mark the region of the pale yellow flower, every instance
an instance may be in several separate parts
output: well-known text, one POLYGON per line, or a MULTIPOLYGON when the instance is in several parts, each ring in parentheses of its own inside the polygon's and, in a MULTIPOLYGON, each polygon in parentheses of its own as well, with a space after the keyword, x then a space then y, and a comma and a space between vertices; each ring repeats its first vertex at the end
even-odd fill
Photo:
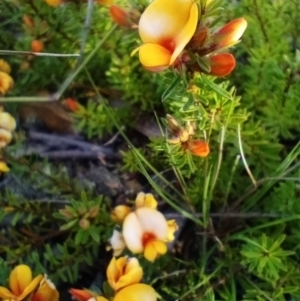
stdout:
POLYGON ((168 224, 162 213, 152 208, 142 207, 137 209, 126 217, 123 224, 123 234, 124 240, 128 249, 133 253, 144 253, 145 258, 150 261, 154 261, 158 256, 167 253, 167 247, 165 242, 168 236, 168 224))
POLYGON ((127 286, 138 283, 141 281, 143 275, 143 271, 137 259, 135 258, 121 257, 117 259, 113 257, 107 269, 107 276, 108 282, 113 289, 117 291, 127 286))
POLYGON ((12 139, 12 135, 10 131, 3 129, 0 128, 0 149, 5 147, 10 143, 12 139))
POLYGON ((0 174, 3 173, 9 172, 10 169, 9 168, 5 162, 1 161, 0 162, 0 174))
POLYGON ((5 112, 0 112, 0 128, 10 131, 14 131, 16 127, 16 122, 15 120, 9 113, 5 112))

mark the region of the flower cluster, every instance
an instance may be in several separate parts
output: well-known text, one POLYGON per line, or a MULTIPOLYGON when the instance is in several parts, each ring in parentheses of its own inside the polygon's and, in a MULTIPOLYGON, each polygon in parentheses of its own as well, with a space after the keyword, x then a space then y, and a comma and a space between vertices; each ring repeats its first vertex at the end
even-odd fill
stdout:
MULTIPOLYGON (((110 286, 114 292, 113 301, 122 301, 124 300, 129 301, 140 300, 157 301, 156 291, 149 285, 140 283, 143 275, 143 271, 136 258, 121 257, 117 259, 113 257, 107 269, 107 280, 110 286)), ((74 298, 79 301, 108 301, 104 296, 100 296, 92 291, 88 290, 71 289, 70 292, 73 297, 74 298)))
POLYGON ((9 300, 20 301, 24 300, 35 301, 59 301, 59 294, 54 285, 47 277, 46 275, 39 275, 34 278, 32 276, 32 272, 29 266, 21 264, 14 268, 10 274, 9 279, 9 289, 0 285, 0 300, 9 300))
POLYGON ((167 243, 174 240, 174 233, 178 228, 175 220, 166 220, 162 213, 157 210, 157 202, 152 194, 146 194, 142 192, 137 195, 135 202, 136 207, 134 211, 129 207, 125 205, 120 205, 115 208, 112 213, 112 219, 116 222, 122 224, 122 232, 115 230, 110 240, 110 244, 114 252, 114 256, 120 255, 126 247, 133 253, 143 253, 146 259, 152 262, 159 256, 165 254, 167 251, 167 243))
POLYGON ((139 21, 139 34, 143 43, 141 46, 134 50, 132 54, 139 52, 139 59, 144 68, 154 72, 158 72, 166 69, 171 66, 180 69, 185 68, 191 72, 202 72, 217 76, 226 76, 235 68, 235 60, 233 56, 226 52, 228 47, 232 46, 237 43, 248 25, 244 18, 240 18, 232 21, 217 30, 210 28, 212 22, 211 18, 207 18, 213 8, 212 1, 206 1, 205 7, 191 0, 155 0, 146 8, 139 21))
POLYGON ((185 127, 182 127, 171 115, 167 115, 168 126, 173 135, 173 138, 169 139, 168 138, 168 143, 173 144, 180 144, 181 148, 185 151, 190 151, 193 155, 201 157, 205 157, 210 153, 210 149, 208 144, 206 141, 193 138, 194 134, 194 128, 192 124, 191 123, 187 123, 185 127))
POLYGON ((11 76, 10 77, 11 68, 7 62, 2 59, 0 59, 0 96, 6 94, 6 92, 13 88, 14 82, 11 76))

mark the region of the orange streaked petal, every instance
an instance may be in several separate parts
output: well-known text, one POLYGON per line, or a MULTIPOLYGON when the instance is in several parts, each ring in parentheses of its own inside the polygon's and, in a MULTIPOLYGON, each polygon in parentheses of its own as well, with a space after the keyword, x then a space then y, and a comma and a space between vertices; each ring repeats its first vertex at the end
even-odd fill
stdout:
POLYGON ((142 301, 140 300, 147 301, 156 301, 157 299, 157 295, 154 289, 150 286, 145 284, 139 284, 141 283, 132 285, 126 287, 118 292, 115 296, 113 300, 114 301, 142 301))
POLYGON ((193 3, 193 4, 190 10, 190 15, 188 21, 177 36, 175 42, 175 46, 176 44, 174 51, 170 60, 170 64, 173 64, 177 58, 183 50, 189 41, 190 41, 194 34, 197 26, 198 20, 198 7, 196 3, 193 3))
POLYGON ((201 157, 205 157, 210 153, 210 149, 208 143, 204 141, 198 140, 194 140, 190 142, 189 145, 188 150, 189 148, 190 152, 197 156, 201 157))
POLYGON ((247 21, 243 18, 240 18, 233 20, 224 26, 216 33, 216 35, 217 39, 219 35, 220 38, 220 42, 218 44, 218 48, 222 48, 231 46, 237 42, 240 39, 247 27, 247 21))
POLYGON ((127 12, 122 8, 116 5, 111 5, 110 8, 110 14, 115 23, 121 26, 128 28, 130 28, 132 24, 132 22, 131 22, 127 12))
POLYGON ((71 288, 69 291, 69 292, 72 296, 74 298, 79 301, 87 301, 93 297, 93 296, 90 291, 83 289, 82 290, 78 289, 71 288))
POLYGON ((163 71, 169 67, 172 54, 169 50, 157 44, 150 43, 146 43, 139 48, 139 58, 141 63, 145 69, 155 72, 163 71))
POLYGON ((22 264, 17 266, 11 271, 9 279, 9 285, 12 292, 17 296, 21 295, 24 291, 30 284, 32 280, 32 272, 29 266, 22 264))
POLYGON ((43 278, 43 276, 41 275, 39 275, 35 277, 31 282, 24 290, 22 294, 17 297, 17 301, 21 301, 22 300, 29 294, 35 290, 35 289, 43 278))
POLYGON ((210 63, 211 69, 210 74, 216 76, 221 77, 226 76, 231 73, 234 69, 236 64, 235 58, 231 54, 225 53, 221 53, 210 57, 210 63))
POLYGON ((59 294, 54 285, 45 275, 44 279, 42 279, 40 285, 38 289, 33 295, 31 298, 31 301, 58 301, 59 299, 59 294))

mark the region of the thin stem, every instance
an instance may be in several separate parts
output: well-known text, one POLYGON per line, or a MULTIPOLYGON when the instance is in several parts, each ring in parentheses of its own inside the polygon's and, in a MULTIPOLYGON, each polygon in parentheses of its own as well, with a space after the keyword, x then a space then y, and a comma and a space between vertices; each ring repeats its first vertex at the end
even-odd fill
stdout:
POLYGON ((242 143, 241 135, 241 131, 240 124, 238 124, 238 140, 240 152, 242 160, 244 164, 246 170, 255 188, 256 190, 257 188, 257 183, 249 167, 244 154, 242 143))
POLYGON ((40 57, 78 57, 81 55, 79 54, 70 54, 54 53, 36 52, 28 51, 24 51, 6 50, 0 50, 0 55, 32 55, 40 57))

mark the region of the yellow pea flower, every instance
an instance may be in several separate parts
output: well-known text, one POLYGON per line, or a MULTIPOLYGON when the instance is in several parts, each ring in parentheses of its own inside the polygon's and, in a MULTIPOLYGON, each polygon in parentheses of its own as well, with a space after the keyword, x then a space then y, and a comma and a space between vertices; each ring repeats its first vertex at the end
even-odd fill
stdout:
POLYGON ((0 71, 0 94, 4 94, 3 95, 9 90, 13 88, 14 82, 11 76, 8 74, 2 71, 0 71))
POLYGON ((9 172, 10 169, 9 168, 5 162, 1 161, 0 162, 0 175, 3 173, 9 172))
POLYGON ((119 223, 123 221, 127 215, 131 212, 131 208, 125 205, 119 205, 115 207, 111 214, 111 219, 117 223, 119 223))
POLYGON ((4 300, 8 299, 9 300, 20 301, 24 299, 31 293, 35 290, 38 285, 43 278, 43 276, 39 275, 32 279, 32 272, 29 266, 21 264, 14 268, 10 274, 9 279, 9 284, 10 290, 4 287, 0 286, 0 298, 4 299, 4 300))
POLYGON ((137 196, 135 202, 136 208, 145 207, 147 207, 155 209, 157 208, 157 202, 152 194, 148 193, 146 194, 142 192, 139 192, 137 196))
POLYGON ((198 8, 196 3, 191 0, 154 0, 146 9, 142 15, 139 22, 139 32, 143 45, 131 53, 133 54, 139 51, 139 59, 144 68, 151 71, 156 72, 162 71, 170 66, 176 64, 177 59, 191 39, 196 29, 198 21, 198 8))
POLYGON ((5 60, 1 59, 0 60, 0 71, 1 71, 8 74, 11 72, 11 68, 10 66, 5 60))
POLYGON ((151 286, 144 284, 139 283, 139 284, 130 285, 130 286, 124 288, 117 293, 114 298, 113 301, 125 301, 123 300, 130 301, 142 301, 140 300, 147 301, 156 301, 157 299, 157 295, 155 291, 151 286))
POLYGON ((168 231, 166 241, 168 242, 172 242, 175 238, 174 233, 178 230, 178 226, 175 220, 173 218, 172 220, 168 220, 167 223, 168 227, 168 231))
POLYGON ((125 219, 123 225, 123 234, 124 240, 128 249, 133 253, 143 253, 146 259, 153 262, 158 256, 167 253, 167 247, 165 243, 168 236, 168 225, 166 220, 162 214, 158 211, 152 208, 145 207, 141 207, 130 213, 125 219))
POLYGON ((117 291, 125 287, 130 285, 139 283, 141 280, 143 275, 143 271, 137 259, 133 258, 121 257, 117 259, 113 257, 107 269, 107 276, 108 282, 113 289, 117 291))
POLYGON ((54 284, 48 279, 46 275, 45 275, 43 279, 41 281, 37 290, 33 295, 31 298, 31 301, 58 301, 59 299, 59 294, 54 284))

